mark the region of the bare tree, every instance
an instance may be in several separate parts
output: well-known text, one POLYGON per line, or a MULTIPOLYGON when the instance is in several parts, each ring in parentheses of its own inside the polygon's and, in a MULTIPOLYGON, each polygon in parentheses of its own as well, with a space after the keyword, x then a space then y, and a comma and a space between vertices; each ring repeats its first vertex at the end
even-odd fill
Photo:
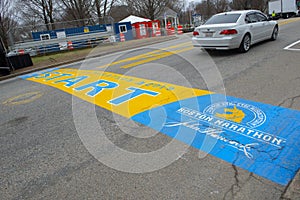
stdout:
POLYGON ((111 14, 112 13, 110 13, 112 9, 117 1, 118 0, 94 0, 93 7, 92 5, 93 9, 93 12, 95 12, 99 20, 99 23, 101 23, 101 18, 111 14))
POLYGON ((87 21, 86 23, 85 20, 82 19, 87 19, 91 18, 91 11, 93 6, 93 2, 92 1, 78 0, 60 0, 61 4, 62 2, 64 12, 63 19, 63 20, 70 21, 74 21, 74 23, 78 26, 83 26, 87 25, 87 21))
POLYGON ((264 11, 268 8, 267 7, 268 0, 230 0, 232 1, 226 0, 203 0, 202 2, 197 4, 196 7, 196 12, 202 15, 203 18, 206 19, 213 15, 213 14, 228 11, 229 9, 238 10, 255 9, 259 10, 264 11))
POLYGON ((216 13, 224 12, 228 10, 229 2, 228 0, 215 0, 214 3, 214 5, 216 13))
POLYGON ((3 41, 5 46, 8 47, 9 43, 9 39, 13 39, 13 32, 15 27, 17 27, 18 23, 12 18, 14 18, 13 15, 11 8, 11 1, 9 0, 0 0, 0 37, 1 37, 3 41))
POLYGON ((101 18, 102 16, 101 8, 102 4, 102 0, 95 0, 95 7, 98 18, 101 18))
POLYGON ((125 5, 116 5, 112 7, 109 11, 111 17, 117 22, 132 14, 129 8, 125 5))
POLYGON ((146 17, 152 20, 154 20, 157 15, 166 7, 172 8, 175 5, 180 1, 178 0, 125 0, 126 3, 131 10, 132 13, 146 17))
POLYGON ((250 9, 255 9, 263 11, 263 12, 266 11, 267 7, 268 0, 233 0, 231 3, 230 7, 235 10, 250 9))
POLYGON ((251 7, 252 9, 256 9, 264 12, 267 10, 268 6, 268 0, 254 0, 252 1, 251 2, 251 7))
POLYGON ((240 10, 249 9, 250 7, 250 1, 248 0, 233 0, 231 3, 230 7, 235 10, 240 10))
POLYGON ((37 18, 41 20, 46 26, 47 30, 51 30, 55 29, 54 22, 55 24, 55 13, 57 10, 57 6, 55 0, 18 0, 17 3, 18 10, 20 10, 22 19, 28 19, 37 18))
POLYGON ((205 20, 212 16, 212 15, 216 13, 215 5, 213 0, 205 0, 200 3, 196 4, 196 6, 195 11, 199 14, 201 14, 203 19, 205 20))
POLYGON ((114 0, 112 0, 108 1, 110 0, 106 0, 104 1, 103 12, 103 16, 109 15, 108 14, 108 10, 112 8, 112 7, 116 1, 114 0))
POLYGON ((176 1, 172 1, 167 4, 167 7, 173 10, 179 14, 180 13, 184 12, 184 1, 182 0, 174 0, 176 1))

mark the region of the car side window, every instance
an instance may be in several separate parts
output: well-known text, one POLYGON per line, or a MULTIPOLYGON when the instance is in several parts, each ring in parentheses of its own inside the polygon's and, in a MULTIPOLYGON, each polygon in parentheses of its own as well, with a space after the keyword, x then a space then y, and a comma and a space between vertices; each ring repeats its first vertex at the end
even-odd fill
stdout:
POLYGON ((254 23, 258 22, 258 20, 255 14, 256 13, 251 13, 253 14, 249 14, 247 15, 249 20, 249 23, 254 23))
POLYGON ((256 15, 257 17, 259 22, 266 21, 267 21, 267 17, 264 15, 260 13, 257 13, 256 15))
POLYGON ((251 23, 250 19, 248 15, 246 15, 245 20, 246 23, 251 23))

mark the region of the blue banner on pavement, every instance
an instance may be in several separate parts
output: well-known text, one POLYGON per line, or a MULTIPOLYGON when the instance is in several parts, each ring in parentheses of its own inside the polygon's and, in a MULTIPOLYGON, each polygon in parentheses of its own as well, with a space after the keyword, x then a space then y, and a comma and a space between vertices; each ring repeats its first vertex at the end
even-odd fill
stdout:
POLYGON ((231 97, 226 97, 226 101, 212 101, 212 99, 225 99, 225 96, 215 94, 196 97, 172 103, 152 109, 136 115, 131 119, 142 124, 143 124, 171 137, 188 144, 200 150, 208 153, 244 169, 282 185, 287 185, 295 175, 300 166, 300 112, 293 110, 231 97))

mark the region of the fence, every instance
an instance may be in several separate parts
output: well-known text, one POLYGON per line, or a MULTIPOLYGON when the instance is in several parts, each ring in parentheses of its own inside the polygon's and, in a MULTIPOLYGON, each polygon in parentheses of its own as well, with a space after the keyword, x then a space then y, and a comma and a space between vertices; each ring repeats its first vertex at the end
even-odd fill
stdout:
POLYGON ((93 47, 105 42, 110 42, 121 41, 121 36, 123 41, 135 39, 140 39, 150 37, 157 37, 178 34, 183 34, 183 28, 182 26, 166 28, 160 27, 158 21, 155 21, 148 24, 141 24, 133 26, 130 22, 118 23, 114 23, 114 20, 110 16, 105 18, 97 19, 88 19, 56 23, 54 24, 29 26, 20 27, 14 30, 14 35, 10 37, 12 41, 9 48, 10 50, 9 56, 19 54, 28 53, 32 56, 54 52, 65 50, 71 50, 76 48, 93 47))
POLYGON ((10 55, 19 54, 21 50, 23 53, 29 53, 32 55, 44 54, 46 53, 76 48, 91 47, 95 46, 107 40, 110 36, 114 35, 114 30, 113 26, 109 26, 109 24, 113 24, 114 22, 113 18, 109 17, 97 19, 87 19, 70 21, 60 22, 54 24, 42 25, 35 25, 19 27, 11 30, 9 33, 10 44, 9 49, 11 51, 10 55))

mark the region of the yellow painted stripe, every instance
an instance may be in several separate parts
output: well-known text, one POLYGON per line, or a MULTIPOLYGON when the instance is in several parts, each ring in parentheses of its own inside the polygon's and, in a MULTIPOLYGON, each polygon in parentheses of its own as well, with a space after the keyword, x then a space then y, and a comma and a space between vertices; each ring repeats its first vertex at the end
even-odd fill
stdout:
POLYGON ((13 97, 12 97, 2 103, 2 104, 7 105, 18 105, 27 104, 32 102, 38 99, 43 96, 43 93, 39 92, 28 92, 30 93, 26 93, 13 97))
POLYGON ((127 76, 108 72, 72 69, 60 69, 52 72, 47 72, 42 75, 29 78, 27 80, 54 87, 96 105, 128 118, 129 118, 137 114, 155 107, 161 106, 166 104, 185 99, 197 96, 201 96, 211 94, 211 92, 203 90, 189 88, 167 83, 127 76), (117 83, 118 87, 111 89, 105 89, 100 93, 93 97, 86 95, 92 89, 87 89, 80 91, 74 89, 97 81, 99 80, 104 80, 117 83), (133 87, 151 91, 158 92, 158 96, 142 95, 127 102, 119 105, 113 105, 109 103, 109 101, 130 93, 129 87, 133 87), (87 75, 88 77, 75 85, 70 87, 66 87, 65 83, 57 81, 78 77, 87 75), (62 76, 62 74, 67 74, 70 76, 62 76))
POLYGON ((178 48, 184 46, 191 45, 191 42, 185 42, 187 43, 183 43, 176 45, 165 48, 160 49, 149 52, 135 56, 128 58, 113 62, 112 63, 97 67, 98 68, 104 68, 115 65, 127 62, 129 62, 133 61, 147 58, 152 56, 158 53, 163 52, 166 50, 178 48))
POLYGON ((192 49, 194 48, 192 47, 187 47, 189 48, 185 48, 180 50, 175 51, 163 52, 156 56, 143 60, 133 63, 126 65, 122 65, 124 66, 120 67, 125 69, 137 66, 143 64, 156 60, 164 58, 175 54, 191 50, 192 49))
POLYGON ((285 20, 281 21, 278 21, 278 24, 279 26, 289 24, 295 22, 300 21, 300 18, 293 18, 285 20))

